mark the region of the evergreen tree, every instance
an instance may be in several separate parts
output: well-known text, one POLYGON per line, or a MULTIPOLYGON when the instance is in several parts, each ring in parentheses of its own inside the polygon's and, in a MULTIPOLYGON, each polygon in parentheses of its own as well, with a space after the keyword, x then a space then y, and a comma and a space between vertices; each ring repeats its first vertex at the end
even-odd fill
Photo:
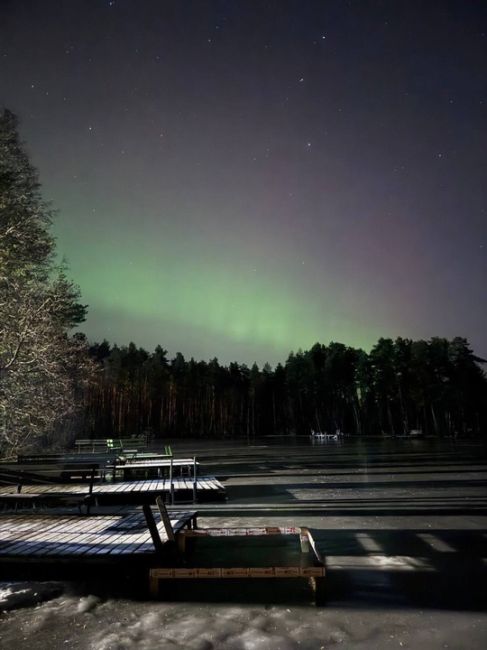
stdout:
POLYGON ((0 453, 4 455, 26 447, 49 441, 57 423, 74 413, 78 388, 87 379, 90 363, 86 354, 86 341, 81 336, 69 337, 69 329, 84 320, 86 308, 79 304, 79 290, 67 279, 63 269, 56 269, 54 262, 54 239, 50 233, 51 211, 42 198, 36 171, 30 162, 18 135, 16 116, 6 110, 0 113, 0 453))

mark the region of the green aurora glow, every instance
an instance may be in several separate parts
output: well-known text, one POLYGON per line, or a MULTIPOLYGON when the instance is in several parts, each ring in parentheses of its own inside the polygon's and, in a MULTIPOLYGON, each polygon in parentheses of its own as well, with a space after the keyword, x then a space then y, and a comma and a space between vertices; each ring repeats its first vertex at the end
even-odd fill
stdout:
MULTIPOLYGON (((266 261, 250 256, 235 255, 236 247, 230 246, 231 255, 224 255, 210 241, 181 241, 181 236, 173 232, 170 237, 143 237, 133 230, 117 238, 109 234, 95 240, 88 234, 73 247, 73 242, 65 232, 58 235, 60 250, 70 250, 69 264, 72 275, 81 286, 83 299, 90 307, 86 326, 95 338, 110 337, 112 326, 125 324, 137 344, 148 346, 159 343, 167 347, 172 341, 172 332, 192 331, 219 342, 218 349, 206 350, 208 356, 219 356, 224 363, 235 359, 232 349, 244 355, 243 362, 284 361, 289 351, 308 347, 318 340, 326 342, 334 338, 347 341, 358 347, 368 347, 375 340, 377 332, 340 311, 339 286, 327 286, 314 276, 311 263, 297 261, 289 254, 276 261, 269 256, 266 261), (139 340, 137 335, 144 331, 144 322, 157 326, 159 340, 139 340)), ((183 341, 178 345, 183 354, 199 356, 198 349, 183 341)), ((116 337, 115 342, 123 345, 129 342, 116 337)))

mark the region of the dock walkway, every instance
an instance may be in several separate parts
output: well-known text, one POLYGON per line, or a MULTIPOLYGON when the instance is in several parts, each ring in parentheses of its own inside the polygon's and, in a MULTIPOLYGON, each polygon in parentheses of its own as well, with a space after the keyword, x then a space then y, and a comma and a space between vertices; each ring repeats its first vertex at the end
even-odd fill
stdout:
MULTIPOLYGON (((122 556, 139 556, 155 553, 155 548, 143 512, 118 513, 117 514, 82 517, 77 515, 27 514, 1 515, 0 520, 0 561, 19 560, 37 560, 82 559, 98 559, 105 560, 122 556)), ((177 532, 188 525, 195 513, 170 511, 169 515, 173 529, 177 532)), ((162 544, 168 540, 164 525, 160 520, 157 527, 162 544)))
MULTIPOLYGON (((193 478, 176 477, 171 480, 166 478, 94 483, 92 492, 94 497, 101 503, 108 501, 115 497, 129 497, 134 498, 141 495, 153 502, 155 496, 167 494, 172 497, 177 493, 191 492, 194 499, 195 483, 193 478)), ((53 483, 41 485, 37 484, 26 484, 22 486, 22 495, 30 494, 47 497, 60 494, 84 496, 89 494, 89 483, 74 483, 53 483)), ((209 495, 222 496, 225 491, 224 486, 214 477, 201 477, 196 478, 196 495, 209 495)), ((8 495, 16 492, 16 485, 0 485, 0 501, 2 495, 8 495)))

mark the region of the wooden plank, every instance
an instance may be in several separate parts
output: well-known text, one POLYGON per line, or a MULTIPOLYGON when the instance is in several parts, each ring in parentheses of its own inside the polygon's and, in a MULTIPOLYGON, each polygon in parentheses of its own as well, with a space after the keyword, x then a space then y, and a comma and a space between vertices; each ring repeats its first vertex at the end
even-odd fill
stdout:
POLYGON ((175 579, 208 578, 293 578, 324 577, 325 572, 323 567, 311 567, 305 568, 294 566, 286 567, 232 567, 226 568, 220 567, 204 568, 200 567, 168 568, 154 568, 150 569, 150 579, 175 579))
POLYGON ((166 508, 164 502, 160 496, 156 498, 156 504, 160 514, 161 520, 164 526, 166 534, 168 540, 174 542, 175 540, 175 536, 172 524, 166 508))
POLYGON ((207 536, 212 537, 256 536, 291 535, 301 535, 301 529, 294 527, 253 527, 251 528, 205 528, 185 531, 184 534, 189 537, 203 537, 207 536))
POLYGON ((133 534, 109 550, 110 555, 125 555, 134 554, 141 547, 146 546, 150 547, 150 552, 153 552, 154 548, 149 532, 147 530, 143 531, 139 531, 138 534, 133 534))
MULTIPOLYGON (((194 490, 193 478, 175 478, 171 489, 171 482, 165 478, 133 481, 125 481, 114 483, 97 483, 93 485, 93 493, 94 497, 129 494, 155 494, 169 493, 171 496, 181 490, 190 491, 194 490)), ((89 493, 89 484, 79 484, 31 485, 25 485, 22 494, 31 496, 21 497, 27 500, 31 499, 35 500, 35 496, 64 499, 70 496, 81 499, 89 493)), ((225 489, 218 481, 205 477, 197 477, 197 490, 213 490, 217 491, 225 489)), ((15 486, 1 486, 0 493, 12 494, 15 489, 15 486)))
POLYGON ((143 511, 147 524, 154 546, 156 553, 161 553, 163 545, 153 516, 151 507, 147 504, 143 504, 143 511))
MULTIPOLYGON (((86 542, 88 537, 90 541, 96 539, 97 529, 105 528, 108 523, 105 516, 103 523, 99 518, 82 519, 78 517, 68 517, 56 518, 43 516, 37 517, 30 515, 31 522, 29 526, 25 525, 19 526, 11 519, 11 524, 13 528, 9 537, 13 534, 16 538, 16 543, 9 546, 8 554, 31 555, 50 555, 57 554, 65 549, 70 541, 86 542)), ((4 533, 1 533, 0 539, 4 538, 4 533)), ((0 555, 3 554, 4 549, 0 549, 0 555)))

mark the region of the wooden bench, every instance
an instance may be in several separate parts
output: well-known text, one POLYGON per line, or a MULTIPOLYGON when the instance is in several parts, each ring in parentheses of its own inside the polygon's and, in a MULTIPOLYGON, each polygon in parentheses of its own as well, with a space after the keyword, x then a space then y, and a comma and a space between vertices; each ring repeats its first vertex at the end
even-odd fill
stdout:
POLYGON ((36 483, 36 479, 45 478, 56 481, 57 479, 70 481, 75 480, 85 481, 90 477, 92 469, 95 468, 100 479, 104 480, 107 467, 109 466, 109 462, 114 460, 115 456, 103 454, 95 457, 91 455, 84 456, 36 457, 19 457, 18 463, 9 467, 18 476, 25 477, 21 480, 29 479, 29 474, 36 483))
POLYGON ((100 469, 98 465, 83 466, 78 464, 74 468, 64 470, 73 478, 81 478, 85 481, 89 479, 88 494, 82 494, 62 492, 60 483, 44 474, 22 471, 3 470, 0 474, 0 482, 4 485, 10 485, 17 491, 10 493, 0 493, 0 504, 5 508, 13 507, 16 511, 19 506, 24 506, 28 504, 32 507, 39 505, 45 506, 60 505, 76 505, 82 512, 82 507, 86 506, 86 514, 90 513, 91 506, 96 504, 96 497, 93 493, 94 484, 96 480, 103 480, 105 475, 104 468, 100 469), (53 488, 49 493, 30 491, 26 493, 21 492, 25 485, 34 486, 49 486, 53 488), (60 491, 54 489, 59 485, 60 491))
POLYGON ((98 463, 101 465, 107 461, 117 457, 116 451, 108 452, 103 452, 69 453, 35 454, 23 455, 17 455, 16 465, 53 465, 65 463, 76 464, 89 464, 98 463))
MULTIPOLYGON (((325 604, 325 565, 308 528, 302 527, 278 527, 228 528, 208 528, 202 529, 190 524, 176 531, 172 529, 170 519, 162 499, 158 497, 156 501, 168 538, 177 549, 181 557, 175 566, 164 566, 154 567, 149 570, 149 584, 152 595, 157 596, 159 592, 160 581, 180 579, 263 579, 303 578, 309 580, 314 592, 316 605, 325 604), (281 537, 289 535, 297 536, 300 544, 301 558, 293 564, 278 564, 276 554, 272 555, 273 565, 254 565, 245 558, 245 542, 254 537, 281 537), (185 556, 187 540, 213 538, 222 538, 226 544, 237 544, 238 564, 232 565, 224 564, 217 553, 210 563, 190 565, 185 556)), ((149 530, 157 553, 164 558, 163 547, 150 506, 143 506, 149 530)))
POLYGON ((147 447, 150 439, 146 436, 132 436, 130 437, 123 437, 116 439, 124 448, 134 446, 143 447, 147 447))
MULTIPOLYGON (((171 523, 171 519, 162 497, 158 496, 156 499, 156 505, 167 536, 167 540, 173 543, 177 541, 177 537, 183 529, 193 530, 197 529, 197 511, 189 511, 185 513, 179 513, 178 528, 174 529, 171 523)), ((164 545, 160 537, 158 529, 153 514, 150 504, 143 504, 143 511, 146 521, 156 552, 160 553, 164 545)))
POLYGON ((19 508, 23 509, 28 507, 34 511, 38 506, 43 507, 76 506, 82 515, 82 508, 85 507, 86 514, 90 514, 91 507, 95 504, 95 499, 92 494, 84 495, 57 493, 48 494, 42 493, 14 493, 10 494, 0 494, 0 506, 7 510, 13 509, 16 512, 19 508))
POLYGON ((53 453, 51 454, 41 454, 19 455, 17 457, 17 464, 23 465, 26 464, 45 464, 58 463, 66 456, 61 453, 53 453))
POLYGON ((78 453, 85 452, 91 450, 92 453, 104 451, 106 452, 115 451, 121 451, 123 448, 120 440, 114 439, 77 439, 75 442, 76 449, 78 453))

